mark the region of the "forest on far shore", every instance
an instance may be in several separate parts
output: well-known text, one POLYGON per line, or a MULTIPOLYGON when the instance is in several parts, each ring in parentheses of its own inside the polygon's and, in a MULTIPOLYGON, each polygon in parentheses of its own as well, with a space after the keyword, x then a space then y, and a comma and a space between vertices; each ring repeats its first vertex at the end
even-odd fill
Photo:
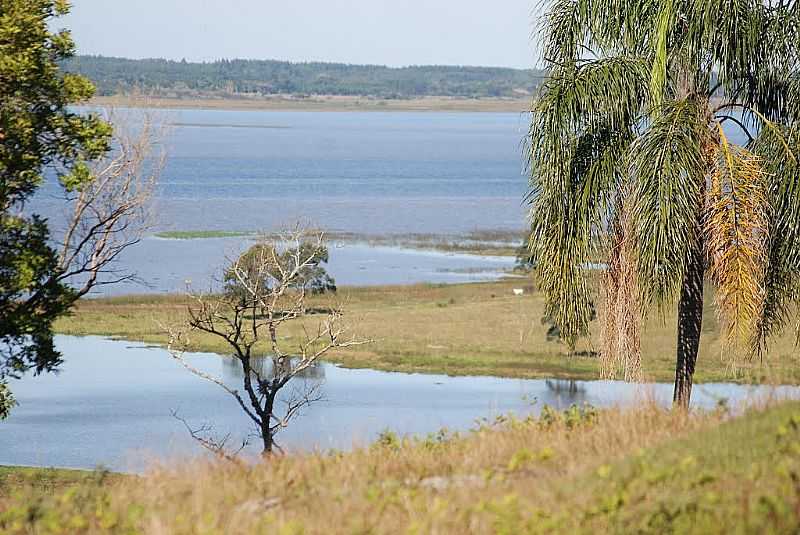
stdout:
POLYGON ((99 96, 125 95, 142 93, 154 96, 184 98, 211 96, 220 97, 241 95, 256 96, 281 95, 309 96, 314 95, 367 96, 388 99, 404 99, 434 96, 465 98, 523 98, 531 94, 543 79, 543 71, 506 68, 455 66, 413 66, 397 68, 374 65, 355 65, 335 63, 296 63, 272 60, 222 60, 198 63, 160 59, 131 59, 83 55, 64 60, 63 65, 65 71, 79 73, 94 81, 99 96))

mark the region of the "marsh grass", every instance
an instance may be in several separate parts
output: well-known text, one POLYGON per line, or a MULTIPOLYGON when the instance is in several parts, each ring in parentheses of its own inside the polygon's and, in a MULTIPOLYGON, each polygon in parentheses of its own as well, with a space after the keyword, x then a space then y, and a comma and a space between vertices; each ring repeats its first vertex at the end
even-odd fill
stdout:
POLYGON ((181 240, 200 239, 223 238, 248 237, 255 236, 255 232, 245 231, 206 230, 176 230, 172 231, 162 231, 155 234, 156 237, 166 239, 176 239, 181 240))
MULTIPOLYGON (((422 233, 396 234, 371 234, 329 231, 325 232, 326 239, 330 242, 354 244, 365 244, 372 246, 392 247, 483 256, 515 256, 524 236, 523 232, 511 230, 489 230, 476 230, 461 234, 450 235, 422 233)), ((273 240, 276 236, 255 231, 195 230, 170 230, 155 233, 156 237, 167 239, 179 239, 183 240, 194 239, 225 238, 257 238, 261 235, 273 240)))
MULTIPOLYGON (((591 338, 580 342, 575 354, 570 355, 563 344, 546 341, 547 325, 542 324, 543 298, 523 281, 508 280, 491 283, 341 288, 337 294, 312 297, 309 307, 341 307, 355 334, 376 341, 368 346, 332 355, 328 359, 348 367, 410 372, 427 372, 457 375, 485 375, 530 378, 566 378, 591 380, 599 378, 599 359, 594 356, 599 345, 597 324, 591 338), (514 296, 512 289, 526 287, 525 295, 514 296)), ((162 345, 168 339, 160 326, 185 322, 189 300, 179 295, 161 296, 132 296, 82 301, 71 316, 58 321, 57 332, 74 335, 98 335, 162 345)), ((696 378, 697 382, 722 381, 795 384, 800 382, 800 360, 791 333, 777 339, 762 359, 745 362, 736 369, 731 368, 713 310, 709 304, 706 312, 696 378)), ((673 381, 674 371, 676 323, 674 317, 659 318, 656 313, 642 330, 642 355, 644 378, 650 381, 673 381)), ((223 343, 207 336, 192 337, 192 350, 224 353, 228 350, 223 343)), ((300 333, 289 331, 289 338, 300 333)))
POLYGON ((539 418, 499 418, 460 435, 443 431, 420 439, 403 439, 386 432, 376 444, 347 453, 306 453, 273 458, 255 465, 202 461, 153 468, 143 477, 84 483, 56 493, 30 487, 0 500, 0 528, 5 533, 74 533, 223 534, 410 533, 788 533, 798 530, 800 499, 800 404, 794 402, 752 408, 736 419, 727 410, 690 414, 645 403, 633 410, 575 408, 562 412, 545 410, 539 418))

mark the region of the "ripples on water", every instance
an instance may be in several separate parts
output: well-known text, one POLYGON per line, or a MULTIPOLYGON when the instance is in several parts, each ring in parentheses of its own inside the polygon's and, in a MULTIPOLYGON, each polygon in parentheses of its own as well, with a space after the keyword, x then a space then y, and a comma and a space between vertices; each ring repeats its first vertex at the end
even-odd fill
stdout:
MULTIPOLYGON (((523 170, 521 142, 527 129, 525 115, 493 113, 406 113, 346 112, 342 113, 180 110, 155 112, 162 120, 179 125, 172 128, 168 145, 168 161, 162 177, 159 203, 160 229, 194 229, 253 230, 270 229, 301 218, 331 229, 363 233, 461 233, 483 228, 524 228, 523 197, 528 186, 523 170), (284 128, 245 128, 241 126, 280 126, 284 128)), ((57 192, 53 183, 43 197, 57 192)))
MULTIPOLYGON (((521 229, 525 226, 523 198, 528 185, 523 170, 521 142, 527 128, 525 115, 505 113, 413 113, 347 112, 341 113, 179 110, 154 112, 157 118, 174 125, 168 141, 168 158, 157 199, 157 230, 271 230, 300 222, 330 230, 360 234, 460 234, 483 229, 521 229)), ((336 274, 339 285, 402 284, 420 282, 457 282, 492 279, 514 262, 456 256, 413 255, 402 251, 372 250, 355 245, 332 252, 330 269, 336 274)), ((179 243, 148 239, 122 256, 120 268, 138 273, 147 285, 103 288, 104 293, 160 292, 181 290, 185 279, 205 286, 227 250, 235 249, 243 241, 179 243)), ((43 188, 33 207, 48 216, 55 227, 62 223, 64 209, 54 180, 43 188)))

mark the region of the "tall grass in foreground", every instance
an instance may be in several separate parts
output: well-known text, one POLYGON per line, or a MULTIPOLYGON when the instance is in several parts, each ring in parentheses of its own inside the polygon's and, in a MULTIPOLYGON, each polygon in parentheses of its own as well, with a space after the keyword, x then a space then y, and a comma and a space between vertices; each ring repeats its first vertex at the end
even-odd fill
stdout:
POLYGON ((281 533, 459 533, 694 532, 699 533, 796 532, 800 523, 800 403, 792 402, 749 410, 734 419, 727 410, 692 414, 667 411, 650 404, 631 410, 597 411, 577 408, 561 413, 546 409, 539 418, 519 419, 502 418, 461 436, 444 432, 412 441, 385 434, 375 445, 348 453, 305 454, 280 457, 254 466, 205 461, 153 468, 146 476, 85 483, 53 493, 24 487, 0 499, 0 530, 5 533, 281 533))

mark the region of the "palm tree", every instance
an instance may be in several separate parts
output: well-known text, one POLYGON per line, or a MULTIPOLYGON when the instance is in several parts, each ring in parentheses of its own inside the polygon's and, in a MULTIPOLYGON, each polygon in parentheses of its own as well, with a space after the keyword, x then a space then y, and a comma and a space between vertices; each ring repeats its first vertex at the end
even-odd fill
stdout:
POLYGON ((656 307, 663 312, 677 301, 678 329, 674 402, 688 407, 700 338, 705 280, 713 283, 717 309, 733 353, 747 357, 764 350, 767 339, 787 325, 800 289, 800 110, 800 7, 796 1, 730 0, 554 0, 544 18, 544 59, 548 75, 533 105, 528 154, 532 232, 530 245, 539 284, 547 298, 547 314, 557 322, 563 338, 570 344, 587 332, 593 302, 591 264, 603 261, 609 266, 603 278, 607 321, 605 346, 638 348, 638 325, 642 314, 656 307))

